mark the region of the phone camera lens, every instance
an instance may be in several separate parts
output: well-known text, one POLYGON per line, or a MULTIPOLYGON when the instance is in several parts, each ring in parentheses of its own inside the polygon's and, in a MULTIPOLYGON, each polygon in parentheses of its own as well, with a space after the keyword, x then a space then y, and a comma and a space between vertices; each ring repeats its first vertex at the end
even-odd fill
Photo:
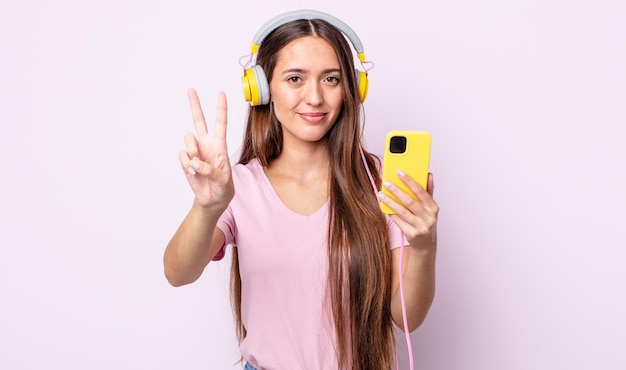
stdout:
POLYGON ((389 148, 391 153, 404 153, 406 150, 407 139, 403 136, 392 136, 390 142, 390 148, 389 148))

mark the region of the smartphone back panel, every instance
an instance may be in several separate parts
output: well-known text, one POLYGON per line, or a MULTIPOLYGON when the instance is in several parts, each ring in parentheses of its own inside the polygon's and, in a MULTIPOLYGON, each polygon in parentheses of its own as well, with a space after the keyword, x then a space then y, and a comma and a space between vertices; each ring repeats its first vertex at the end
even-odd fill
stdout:
MULTIPOLYGON (((400 179, 397 174, 397 170, 401 170, 412 178, 426 190, 428 177, 431 145, 432 140, 430 134, 424 131, 405 131, 395 130, 387 133, 383 164, 383 180, 388 180, 409 194, 413 194, 405 184, 400 179)), ((395 213, 389 207, 381 202, 381 208, 384 213, 391 214, 395 213)), ((383 186, 382 191, 388 196, 400 203, 402 203, 383 186)))

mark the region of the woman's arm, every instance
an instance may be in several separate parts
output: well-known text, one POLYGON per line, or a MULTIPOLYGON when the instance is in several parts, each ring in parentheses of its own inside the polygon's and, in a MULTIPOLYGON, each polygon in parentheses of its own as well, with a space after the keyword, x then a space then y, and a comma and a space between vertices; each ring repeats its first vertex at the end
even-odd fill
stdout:
POLYGON ((227 110, 226 96, 222 92, 218 96, 214 135, 209 135, 198 96, 194 89, 189 89, 188 96, 193 117, 196 135, 190 133, 185 136, 186 151, 179 152, 179 161, 195 196, 193 205, 166 248, 164 256, 164 268, 167 279, 174 286, 184 285, 197 280, 209 262, 224 244, 225 236, 216 226, 220 216, 227 208, 234 195, 234 188, 226 144, 227 110))
POLYGON ((174 286, 180 286, 194 282, 200 277, 204 269, 218 252, 224 244, 224 235, 220 229, 215 226, 222 212, 218 209, 212 212, 204 209, 195 202, 192 207, 167 246, 164 255, 164 265, 165 275, 170 284, 174 286))
POLYGON ((418 183, 400 171, 398 175, 419 200, 415 199, 391 183, 385 181, 384 185, 403 203, 399 203, 379 192, 380 199, 395 212, 391 217, 405 235, 408 244, 404 249, 404 259, 401 264, 401 249, 397 248, 392 251, 393 257, 392 295, 391 308, 393 321, 400 327, 404 327, 403 322, 400 282, 400 268, 403 267, 403 282, 407 316, 407 326, 411 332, 419 327, 426 317, 434 298, 435 290, 435 267, 437 244, 437 223, 439 207, 432 197, 434 186, 432 174, 429 173, 427 190, 423 189, 418 183))
MULTIPOLYGON (((435 294, 435 267, 436 247, 421 250, 406 246, 404 252, 404 261, 402 265, 404 268, 403 278, 404 278, 403 284, 406 303, 407 321, 409 331, 414 331, 420 326, 427 316, 435 294)), ((392 251, 393 257, 392 297, 391 308, 392 318, 398 327, 403 328, 402 304, 400 294, 399 274, 400 264, 400 248, 396 248, 392 251)))

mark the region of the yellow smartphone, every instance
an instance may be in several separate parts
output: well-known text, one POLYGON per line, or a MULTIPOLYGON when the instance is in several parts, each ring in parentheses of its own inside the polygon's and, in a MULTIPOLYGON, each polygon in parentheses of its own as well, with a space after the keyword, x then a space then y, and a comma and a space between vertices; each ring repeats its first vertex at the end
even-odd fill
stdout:
MULTIPOLYGON (((392 182, 401 189, 409 194, 413 194, 397 175, 397 170, 401 170, 412 178, 425 189, 427 188, 427 182, 428 178, 431 146, 432 139, 429 133, 424 131, 417 131, 395 130, 387 133, 383 163, 383 179, 392 182)), ((395 213, 388 206, 381 202, 381 210, 387 214, 395 213)), ((395 196, 391 194, 387 188, 383 186, 382 191, 397 202, 401 203, 395 196)))

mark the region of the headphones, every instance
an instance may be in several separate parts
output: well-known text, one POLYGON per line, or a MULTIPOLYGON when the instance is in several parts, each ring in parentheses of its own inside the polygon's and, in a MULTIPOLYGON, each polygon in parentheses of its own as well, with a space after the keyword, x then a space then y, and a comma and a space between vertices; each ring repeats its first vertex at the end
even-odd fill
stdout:
MULTIPOLYGON (((362 44, 355 32, 345 23, 331 15, 318 11, 305 9, 284 13, 273 18, 264 24, 254 37, 251 46, 251 53, 250 60, 258 52, 259 46, 267 35, 277 28, 289 22, 302 19, 306 20, 317 19, 324 20, 339 30, 349 40, 356 51, 360 62, 364 64, 366 60, 362 44)), ((261 66, 257 65, 253 65, 247 68, 247 63, 244 67, 244 73, 242 77, 242 82, 245 100, 249 102, 251 106, 264 105, 268 104, 270 100, 269 84, 266 75, 261 66)), ((356 76, 361 103, 365 100, 367 94, 368 88, 367 72, 356 69, 356 76)))

